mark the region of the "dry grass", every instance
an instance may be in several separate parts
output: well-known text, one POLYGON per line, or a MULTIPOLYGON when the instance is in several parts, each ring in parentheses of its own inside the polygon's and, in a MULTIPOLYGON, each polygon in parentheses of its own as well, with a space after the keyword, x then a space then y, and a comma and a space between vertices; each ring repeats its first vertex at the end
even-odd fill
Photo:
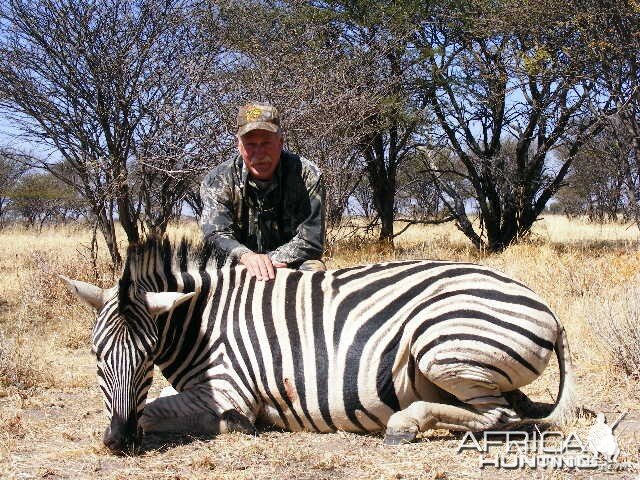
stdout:
MULTIPOLYGON (((89 253, 90 233, 80 227, 63 227, 36 233, 18 228, 0 231, 0 478, 106 478, 110 479, 275 478, 395 478, 418 479, 453 478, 514 478, 514 472, 478 469, 478 456, 471 452, 455 455, 460 437, 437 431, 416 444, 397 449, 383 448, 380 437, 339 433, 328 435, 265 432, 256 438, 239 435, 224 435, 211 440, 150 438, 140 457, 113 457, 101 445, 101 433, 105 425, 101 397, 94 378, 95 365, 88 349, 93 313, 70 296, 56 275, 60 273, 106 287, 115 283, 103 244, 99 249, 97 273, 93 269, 89 253)), ((595 411, 640 413, 640 386, 633 376, 638 344, 630 340, 637 332, 639 307, 637 281, 640 277, 639 235, 636 229, 614 224, 600 226, 561 217, 549 217, 538 223, 531 238, 499 255, 486 255, 473 250, 466 239, 450 225, 411 228, 397 240, 395 252, 381 252, 363 239, 335 244, 327 261, 329 268, 400 258, 436 258, 475 262, 493 266, 526 283, 546 299, 568 329, 578 380, 578 392, 584 406, 595 411)), ((551 367, 526 392, 538 400, 551 401, 557 389, 557 373, 551 367)), ((637 437, 622 445, 621 460, 638 463, 637 437)), ((170 229, 170 236, 201 236, 196 224, 186 224, 170 229)), ((587 479, 593 472, 541 472, 536 472, 537 478, 568 478, 577 475, 587 479)), ((593 421, 585 415, 570 429, 585 433, 593 421)), ((632 478, 638 474, 628 471, 606 477, 632 478)), ((153 392, 160 390, 162 382, 154 383, 153 392)))
POLYGON ((43 357, 31 343, 31 339, 26 340, 22 337, 7 339, 6 336, 0 333, 0 387, 14 387, 20 390, 26 390, 37 386, 50 387, 55 384, 55 379, 52 374, 48 369, 43 357))

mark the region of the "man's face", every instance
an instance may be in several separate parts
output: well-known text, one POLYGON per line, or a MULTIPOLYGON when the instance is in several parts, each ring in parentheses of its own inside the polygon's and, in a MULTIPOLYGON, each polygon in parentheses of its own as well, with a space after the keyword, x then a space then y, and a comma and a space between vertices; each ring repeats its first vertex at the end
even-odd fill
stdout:
POLYGON ((253 130, 238 138, 238 149, 251 176, 259 180, 270 180, 273 176, 274 172, 278 166, 283 145, 283 139, 281 135, 264 130, 253 130))

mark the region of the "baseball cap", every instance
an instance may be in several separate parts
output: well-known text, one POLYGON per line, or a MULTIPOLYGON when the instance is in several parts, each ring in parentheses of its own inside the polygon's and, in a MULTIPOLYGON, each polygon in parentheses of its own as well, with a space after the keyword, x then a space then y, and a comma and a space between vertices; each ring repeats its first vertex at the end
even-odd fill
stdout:
POLYGON ((237 118, 238 128, 237 136, 243 136, 250 131, 260 129, 276 133, 280 132, 280 117, 277 109, 269 104, 253 102, 240 107, 237 118))

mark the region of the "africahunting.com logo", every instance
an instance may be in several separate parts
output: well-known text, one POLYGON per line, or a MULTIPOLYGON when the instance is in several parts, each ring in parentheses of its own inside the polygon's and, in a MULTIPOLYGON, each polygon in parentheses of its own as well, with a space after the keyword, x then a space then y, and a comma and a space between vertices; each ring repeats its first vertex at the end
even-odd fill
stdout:
POLYGON ((502 469, 545 468, 556 469, 566 468, 583 469, 611 469, 623 466, 617 464, 620 451, 616 437, 613 431, 626 414, 621 415, 612 425, 606 423, 604 414, 598 413, 596 420, 585 439, 576 433, 565 434, 559 431, 541 431, 536 427, 536 431, 484 431, 481 436, 467 432, 458 445, 457 453, 468 451, 476 451, 481 454, 480 468, 492 467, 502 469))

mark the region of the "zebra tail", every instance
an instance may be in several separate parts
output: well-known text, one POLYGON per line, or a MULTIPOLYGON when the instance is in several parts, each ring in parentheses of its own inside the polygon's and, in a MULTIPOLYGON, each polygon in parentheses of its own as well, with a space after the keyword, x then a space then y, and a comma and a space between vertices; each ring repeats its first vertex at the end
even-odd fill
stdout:
POLYGON ((556 405, 549 415, 544 418, 537 420, 541 422, 563 425, 569 424, 575 420, 577 399, 575 379, 573 373, 573 365, 566 333, 565 329, 561 325, 561 331, 556 340, 554 348, 558 360, 560 377, 558 396, 556 400, 556 405))

